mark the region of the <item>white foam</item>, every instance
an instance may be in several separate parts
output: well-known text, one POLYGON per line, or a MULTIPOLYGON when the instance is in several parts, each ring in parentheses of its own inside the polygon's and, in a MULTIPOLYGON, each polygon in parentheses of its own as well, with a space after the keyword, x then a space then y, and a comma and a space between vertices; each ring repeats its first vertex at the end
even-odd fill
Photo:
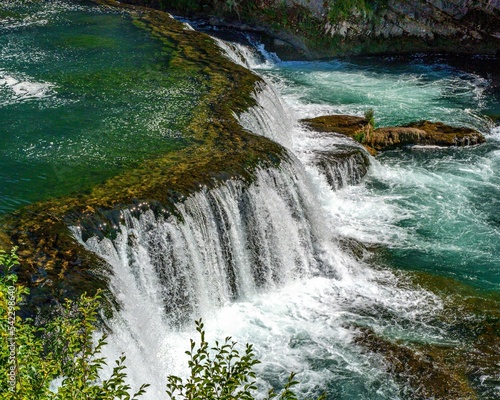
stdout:
POLYGON ((0 105, 5 105, 28 100, 41 99, 55 95, 54 91, 55 85, 48 82, 37 82, 28 76, 11 74, 7 72, 0 70, 0 105))

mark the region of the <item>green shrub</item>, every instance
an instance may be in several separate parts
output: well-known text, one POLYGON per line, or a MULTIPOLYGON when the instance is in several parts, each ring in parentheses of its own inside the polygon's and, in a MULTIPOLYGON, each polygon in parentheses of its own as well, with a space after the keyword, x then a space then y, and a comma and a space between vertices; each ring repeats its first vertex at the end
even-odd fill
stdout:
POLYGON ((59 311, 59 316, 42 326, 38 326, 30 319, 21 319, 18 314, 24 296, 29 294, 29 290, 18 283, 14 268, 19 264, 15 247, 9 254, 0 249, 0 388, 2 388, 2 400, 64 400, 68 399, 93 400, 135 399, 140 396, 148 385, 143 385, 135 395, 129 395, 130 386, 125 383, 126 376, 124 363, 125 357, 121 357, 116 363, 110 378, 103 381, 99 380, 99 373, 106 364, 104 358, 99 356, 102 349, 106 344, 106 335, 102 336, 94 346, 93 338, 96 328, 99 300, 99 293, 93 297, 82 296, 78 302, 67 300, 59 311), (56 394, 49 389, 51 382, 57 378, 63 379, 56 394))
MULTIPOLYGON (((232 341, 230 337, 226 338, 223 344, 215 343, 215 347, 210 348, 205 339, 204 325, 201 321, 196 321, 196 328, 200 336, 200 342, 197 346, 196 341, 190 340, 190 350, 185 352, 189 357, 188 365, 191 373, 185 382, 179 377, 173 375, 167 376, 167 394, 171 400, 175 399, 190 400, 194 399, 215 400, 251 400, 255 398, 253 392, 257 389, 253 367, 260 363, 256 358, 251 344, 247 344, 242 356, 236 348, 236 342, 232 341)), ((298 396, 291 390, 298 382, 294 380, 295 375, 293 372, 279 395, 272 389, 268 392, 267 399, 296 400, 298 396)), ((325 399, 322 395, 318 400, 325 399)))
POLYGON ((365 111, 364 116, 373 129, 375 129, 375 125, 374 112, 373 108, 369 108, 369 109, 365 111))
POLYGON ((362 144, 363 144, 366 138, 366 135, 364 131, 358 131, 354 133, 353 138, 353 139, 362 144))

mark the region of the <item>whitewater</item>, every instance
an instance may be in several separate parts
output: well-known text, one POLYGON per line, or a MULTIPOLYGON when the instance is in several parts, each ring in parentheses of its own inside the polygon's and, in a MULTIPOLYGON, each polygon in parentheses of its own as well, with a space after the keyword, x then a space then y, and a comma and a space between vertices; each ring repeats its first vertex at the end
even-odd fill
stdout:
MULTIPOLYGON (((255 182, 248 184, 235 178, 212 190, 201 190, 177 206, 181 217, 156 217, 152 211, 144 212, 138 219, 125 210, 120 231, 114 240, 92 238, 82 243, 114 267, 110 287, 122 308, 108 324, 112 332, 105 354, 110 360, 126 353, 129 367, 128 374, 135 387, 145 382, 152 384, 146 399, 164 398, 166 374, 186 375, 189 338, 196 338, 193 320, 203 318, 209 342, 229 336, 241 344, 253 343, 260 363, 256 368, 262 398, 270 385, 280 389, 291 371, 298 372, 300 397, 308 398, 326 391, 331 398, 392 399, 404 398, 394 378, 386 372, 384 359, 358 346, 354 340, 362 327, 392 338, 404 338, 446 345, 454 341, 432 320, 443 306, 440 298, 428 291, 410 284, 404 276, 371 261, 370 253, 359 244, 378 245, 407 241, 410 231, 396 223, 409 218, 413 211, 402 208, 394 200, 404 197, 397 193, 377 197, 364 181, 360 186, 349 186, 355 165, 337 172, 345 177, 343 185, 332 189, 325 174, 313 162, 315 152, 343 145, 358 146, 350 140, 334 136, 327 137, 307 130, 298 122, 301 118, 347 110, 332 105, 307 103, 286 86, 288 82, 276 72, 275 58, 262 59, 250 48, 218 41, 229 58, 261 73, 267 82, 255 88, 256 106, 237 117, 244 128, 256 134, 267 136, 286 147, 290 157, 277 169, 257 170, 255 182)), ((367 179, 396 179, 399 172, 370 157, 371 168, 367 179)), ((359 105, 346 111, 360 115, 359 105)))

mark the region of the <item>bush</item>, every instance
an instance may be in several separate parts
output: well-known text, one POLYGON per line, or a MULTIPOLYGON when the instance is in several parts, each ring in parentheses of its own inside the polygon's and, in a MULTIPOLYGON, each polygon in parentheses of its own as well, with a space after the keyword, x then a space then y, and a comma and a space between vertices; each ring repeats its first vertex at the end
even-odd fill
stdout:
POLYGON ((59 316, 43 326, 36 326, 31 319, 22 320, 17 314, 24 296, 30 293, 28 289, 17 283, 17 276, 12 269, 19 264, 15 247, 9 254, 0 249, 0 334, 1 338, 0 357, 0 384, 3 394, 2 399, 44 400, 85 399, 92 400, 135 399, 140 396, 148 385, 143 385, 135 395, 129 395, 130 386, 125 383, 126 376, 124 363, 125 357, 121 357, 116 363, 110 378, 101 382, 98 374, 106 364, 104 358, 98 356, 106 342, 106 335, 102 336, 94 346, 93 335, 95 333, 100 296, 88 297, 83 295, 77 303, 69 300, 61 307, 59 316), (56 393, 52 392, 49 387, 56 377, 63 380, 56 393))
POLYGON ((364 116, 373 129, 375 129, 375 125, 374 112, 373 108, 369 108, 369 109, 365 111, 364 116))

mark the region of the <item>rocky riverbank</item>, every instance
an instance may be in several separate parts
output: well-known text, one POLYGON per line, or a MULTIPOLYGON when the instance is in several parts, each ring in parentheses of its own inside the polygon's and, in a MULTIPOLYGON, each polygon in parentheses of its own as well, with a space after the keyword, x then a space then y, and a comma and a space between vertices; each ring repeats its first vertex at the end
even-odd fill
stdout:
POLYGON ((319 59, 342 55, 361 55, 386 53, 403 54, 419 52, 465 54, 497 54, 500 49, 500 2, 496 0, 475 1, 471 0, 418 0, 414 1, 404 0, 286 0, 269 0, 194 2, 187 0, 175 0, 167 3, 156 0, 126 0, 127 3, 163 8, 180 15, 205 19, 208 23, 219 27, 223 26, 261 34, 268 50, 273 51, 285 59, 319 59))

